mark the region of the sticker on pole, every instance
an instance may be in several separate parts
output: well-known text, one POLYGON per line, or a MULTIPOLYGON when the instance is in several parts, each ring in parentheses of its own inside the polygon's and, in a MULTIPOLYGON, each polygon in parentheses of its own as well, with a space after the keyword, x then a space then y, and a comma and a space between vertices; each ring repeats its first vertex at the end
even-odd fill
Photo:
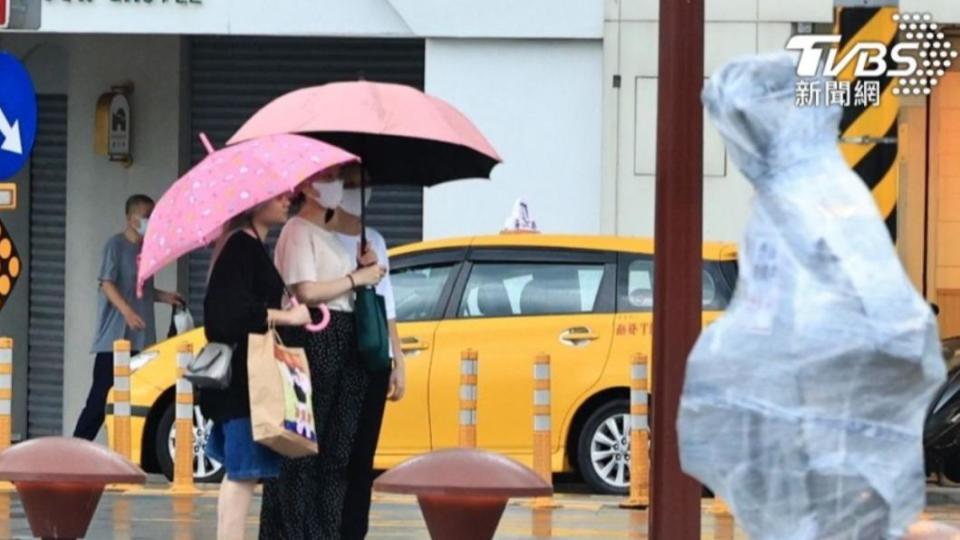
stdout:
POLYGON ((13 176, 22 168, 29 156, 35 139, 37 120, 37 110, 36 97, 32 81, 26 69, 18 59, 7 53, 0 53, 0 180, 7 179, 13 176))

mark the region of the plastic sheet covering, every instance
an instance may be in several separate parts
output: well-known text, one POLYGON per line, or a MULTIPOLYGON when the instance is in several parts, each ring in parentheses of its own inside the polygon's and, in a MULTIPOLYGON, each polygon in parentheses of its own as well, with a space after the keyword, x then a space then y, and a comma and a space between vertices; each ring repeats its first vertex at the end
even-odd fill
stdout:
POLYGON ((709 81, 702 95, 710 116, 725 140, 729 154, 756 190, 739 262, 739 280, 734 298, 725 315, 704 331, 690 355, 678 423, 683 468, 728 502, 740 524, 753 539, 774 540, 900 538, 925 504, 925 478, 921 444, 923 418, 933 393, 946 376, 933 312, 908 280, 868 188, 844 162, 837 148, 839 107, 795 107, 795 57, 782 53, 738 59, 722 67, 709 81))

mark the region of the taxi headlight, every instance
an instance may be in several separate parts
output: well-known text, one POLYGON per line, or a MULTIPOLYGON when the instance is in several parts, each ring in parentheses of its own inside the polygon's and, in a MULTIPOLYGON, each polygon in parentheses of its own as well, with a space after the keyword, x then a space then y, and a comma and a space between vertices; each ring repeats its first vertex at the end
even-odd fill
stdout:
POLYGON ((146 351, 131 358, 130 363, 130 368, 131 374, 135 372, 159 356, 159 351, 146 351))

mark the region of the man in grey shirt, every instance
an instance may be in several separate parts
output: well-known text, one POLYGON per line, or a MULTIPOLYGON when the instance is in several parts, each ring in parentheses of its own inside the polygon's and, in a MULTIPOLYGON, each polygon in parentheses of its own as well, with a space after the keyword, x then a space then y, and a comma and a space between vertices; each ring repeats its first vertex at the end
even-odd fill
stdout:
POLYGON ((96 337, 91 352, 96 355, 91 388, 84 408, 78 420, 74 433, 75 437, 91 440, 95 439, 105 419, 106 398, 113 384, 113 361, 112 354, 114 340, 128 339, 135 354, 156 342, 153 303, 158 302, 174 305, 184 305, 183 298, 177 293, 155 290, 152 279, 144 284, 142 299, 136 296, 137 262, 149 218, 154 206, 154 201, 145 195, 133 195, 126 202, 127 227, 125 231, 110 238, 105 245, 99 276, 100 290, 98 297, 96 337))

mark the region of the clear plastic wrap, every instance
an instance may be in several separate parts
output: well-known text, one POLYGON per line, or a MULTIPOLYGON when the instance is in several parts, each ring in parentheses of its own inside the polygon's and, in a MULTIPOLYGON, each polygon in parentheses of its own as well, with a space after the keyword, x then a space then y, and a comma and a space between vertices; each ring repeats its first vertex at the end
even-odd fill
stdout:
POLYGON ((728 153, 757 191, 740 253, 739 279, 734 299, 724 315, 704 331, 690 354, 678 423, 683 468, 727 501, 740 524, 754 540, 859 539, 900 538, 925 504, 925 477, 921 444, 923 419, 932 394, 945 377, 935 316, 906 276, 869 190, 843 160, 837 146, 839 107, 795 106, 795 57, 781 53, 739 59, 721 67, 707 84, 702 96, 712 121, 725 139, 728 153))

